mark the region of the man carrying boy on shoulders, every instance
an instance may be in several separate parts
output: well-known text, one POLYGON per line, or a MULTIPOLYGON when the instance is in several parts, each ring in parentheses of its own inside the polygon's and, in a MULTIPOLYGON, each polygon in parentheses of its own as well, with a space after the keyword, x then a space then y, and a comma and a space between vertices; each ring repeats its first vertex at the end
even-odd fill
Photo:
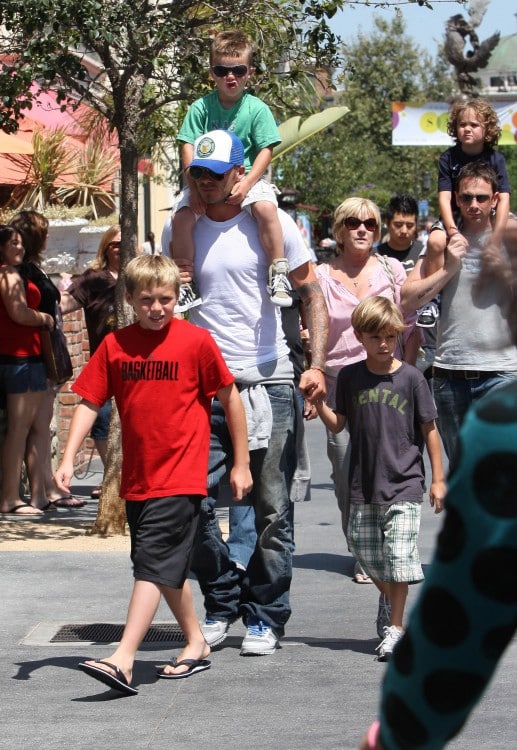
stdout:
MULTIPOLYGON (((294 545, 292 510, 289 493, 296 460, 294 374, 278 308, 270 303, 267 291, 269 262, 261 244, 257 222, 237 205, 226 202, 235 185, 245 175, 243 143, 232 132, 215 129, 195 141, 193 162, 203 171, 196 186, 207 208, 194 227, 195 274, 204 304, 190 311, 190 320, 212 332, 235 379, 245 404, 250 444, 250 464, 254 485, 251 500, 255 510, 257 542, 243 579, 229 558, 228 549, 221 538, 214 510, 215 501, 209 497, 202 505, 198 535, 198 546, 193 563, 205 600, 206 617, 201 629, 211 647, 223 642, 232 623, 241 615, 247 628, 241 651, 242 655, 274 654, 291 612, 289 600, 294 545), (214 158, 220 171, 225 166, 221 179, 213 174, 214 158)), ((284 253, 290 268, 290 282, 299 291, 312 341, 312 365, 301 376, 299 388, 310 401, 325 395, 324 370, 328 319, 326 305, 310 261, 310 254, 293 220, 282 211, 278 211, 284 238, 284 253)), ((215 488, 225 473, 225 466, 231 455, 224 416, 216 399, 212 408, 212 430, 209 469, 209 488, 215 488)), ((189 281, 191 268, 183 267, 182 282, 189 281)))

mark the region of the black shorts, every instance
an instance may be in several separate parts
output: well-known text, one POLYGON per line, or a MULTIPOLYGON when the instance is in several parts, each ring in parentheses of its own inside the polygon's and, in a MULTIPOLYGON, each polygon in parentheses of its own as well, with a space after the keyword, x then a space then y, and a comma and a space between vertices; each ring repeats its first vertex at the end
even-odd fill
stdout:
POLYGON ((182 495, 148 499, 144 501, 126 501, 126 512, 131 538, 131 559, 133 563, 134 578, 174 588, 182 588, 190 569, 201 501, 202 497, 182 495))

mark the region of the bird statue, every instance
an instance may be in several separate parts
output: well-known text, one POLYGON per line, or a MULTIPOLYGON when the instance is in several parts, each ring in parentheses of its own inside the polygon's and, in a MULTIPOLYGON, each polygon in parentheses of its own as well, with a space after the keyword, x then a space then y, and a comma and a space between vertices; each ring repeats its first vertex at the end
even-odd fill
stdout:
POLYGON ((479 81, 471 74, 487 65, 492 52, 499 42, 500 35, 499 31, 480 43, 476 30, 481 22, 488 4, 488 0, 471 0, 468 13, 470 20, 466 20, 461 14, 457 14, 448 19, 446 23, 446 31, 444 47, 445 56, 455 69, 458 86, 463 95, 472 96, 478 94, 479 81), (467 43, 467 38, 471 48, 466 50, 467 43))

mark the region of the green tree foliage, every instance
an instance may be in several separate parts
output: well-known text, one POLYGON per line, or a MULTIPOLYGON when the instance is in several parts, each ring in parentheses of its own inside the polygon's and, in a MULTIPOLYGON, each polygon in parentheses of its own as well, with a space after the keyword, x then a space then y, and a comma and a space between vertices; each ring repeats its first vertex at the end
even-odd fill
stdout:
POLYGON ((435 202, 437 161, 442 148, 395 147, 391 145, 392 131, 391 101, 442 101, 450 98, 454 81, 449 68, 439 58, 436 62, 407 36, 403 19, 398 17, 389 22, 377 17, 373 33, 368 36, 359 33, 356 42, 344 49, 344 68, 336 73, 338 92, 335 102, 349 107, 349 113, 326 132, 315 136, 279 160, 274 177, 278 185, 298 189, 303 202, 316 206, 323 212, 331 212, 345 197, 356 194, 371 198, 383 207, 394 192, 407 191, 435 202), (423 176, 426 171, 430 173, 430 189, 425 192, 422 185, 423 176))
POLYGON ((30 115, 33 95, 29 87, 35 80, 44 89, 53 88, 64 105, 69 98, 88 104, 104 115, 118 136, 121 162, 121 215, 124 265, 135 249, 137 233, 137 165, 139 152, 149 152, 150 142, 142 149, 143 133, 157 140, 174 129, 174 117, 164 117, 178 102, 188 104, 209 87, 207 64, 209 44, 215 30, 237 26, 247 31, 261 52, 257 89, 280 112, 309 112, 314 106, 312 79, 316 70, 336 63, 337 41, 325 21, 343 3, 332 0, 318 3, 292 0, 229 0, 214 2, 136 0, 130 3, 119 0, 3 0, 0 4, 0 24, 5 28, 0 34, 0 128, 15 133, 24 110, 30 115), (96 68, 88 64, 91 58, 101 65, 96 68))

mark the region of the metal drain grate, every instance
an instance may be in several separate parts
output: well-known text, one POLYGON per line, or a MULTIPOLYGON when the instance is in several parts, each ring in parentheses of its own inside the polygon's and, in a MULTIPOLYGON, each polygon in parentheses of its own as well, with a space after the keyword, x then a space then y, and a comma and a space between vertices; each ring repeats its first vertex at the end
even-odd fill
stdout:
MULTIPOLYGON (((124 626, 120 624, 100 623, 92 623, 90 624, 69 624, 61 626, 55 634, 49 641, 53 643, 62 642, 74 642, 78 641, 99 642, 111 643, 120 641, 124 626)), ((184 636, 182 631, 178 624, 157 624, 150 627, 143 641, 144 643, 155 642, 169 642, 184 641, 184 636)))

